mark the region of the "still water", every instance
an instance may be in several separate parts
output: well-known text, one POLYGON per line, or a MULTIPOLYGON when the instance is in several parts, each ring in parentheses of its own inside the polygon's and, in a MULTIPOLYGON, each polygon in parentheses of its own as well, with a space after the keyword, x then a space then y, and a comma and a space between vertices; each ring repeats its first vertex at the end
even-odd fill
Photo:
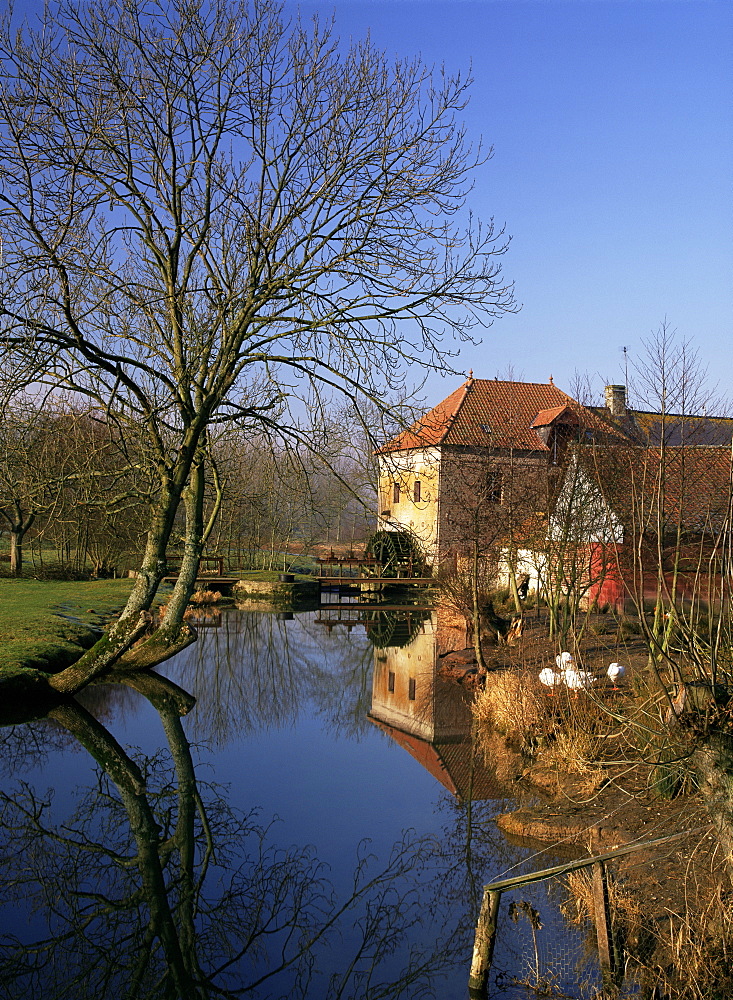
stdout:
MULTIPOLYGON (((231 610, 210 618, 197 643, 149 676, 88 688, 76 702, 37 722, 2 730, 0 998, 236 997, 273 998, 465 998, 480 887, 489 880, 554 863, 555 858, 509 844, 492 821, 512 793, 472 750, 467 696, 459 685, 436 678, 435 619, 428 611, 385 614, 320 610, 289 616, 231 610)), ((494 965, 508 997, 526 996, 512 977, 524 978, 533 960, 526 929, 517 927, 500 933, 494 965)), ((542 919, 551 936, 580 948, 542 885, 542 919)))

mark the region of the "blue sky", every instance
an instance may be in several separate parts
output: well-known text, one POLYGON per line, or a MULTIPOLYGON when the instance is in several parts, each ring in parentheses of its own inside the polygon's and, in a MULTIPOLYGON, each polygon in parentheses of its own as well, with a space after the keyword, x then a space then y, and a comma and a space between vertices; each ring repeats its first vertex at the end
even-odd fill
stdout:
MULTIPOLYGON (((494 156, 477 174, 468 206, 480 218, 494 217, 513 238, 503 268, 523 309, 486 329, 481 346, 463 347, 456 368, 480 377, 507 376, 554 383, 569 391, 576 371, 596 377, 598 383, 625 381, 623 346, 631 364, 642 355, 641 345, 664 320, 693 343, 733 413, 733 4, 728 0, 308 0, 284 0, 287 11, 335 16, 336 31, 345 42, 370 33, 375 44, 398 57, 420 54, 427 63, 473 73, 472 100, 464 116, 471 136, 494 148, 494 156)), ((428 381, 425 400, 432 405, 458 385, 458 378, 434 376, 428 381)), ((16 15, 38 12, 41 0, 18 0, 16 15)))
MULTIPOLYGON (((727 1, 586 0, 527 2, 512 0, 300 0, 301 12, 335 12, 336 30, 344 40, 370 34, 379 47, 398 56, 413 54, 452 70, 473 68, 472 102, 465 115, 470 134, 495 147, 493 159, 478 173, 470 204, 477 215, 503 222, 513 239, 503 267, 524 307, 486 330, 481 347, 463 349, 458 367, 482 377, 503 376, 510 366, 519 379, 554 382, 568 391, 576 370, 598 376, 599 382, 624 381, 624 345, 631 361, 641 356, 641 344, 664 320, 695 345, 723 395, 733 397, 733 5, 727 1)), ((436 402, 458 383, 435 376, 428 385, 429 402, 436 402)))

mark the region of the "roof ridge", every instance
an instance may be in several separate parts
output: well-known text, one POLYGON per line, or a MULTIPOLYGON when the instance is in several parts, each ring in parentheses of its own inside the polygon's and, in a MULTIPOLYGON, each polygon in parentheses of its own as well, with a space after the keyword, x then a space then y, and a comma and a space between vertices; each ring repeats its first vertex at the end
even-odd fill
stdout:
POLYGON ((473 377, 472 382, 484 382, 493 384, 508 385, 535 386, 546 388, 551 385, 560 392, 566 395, 563 391, 556 386, 554 382, 536 382, 520 380, 510 380, 494 378, 477 378, 473 377))

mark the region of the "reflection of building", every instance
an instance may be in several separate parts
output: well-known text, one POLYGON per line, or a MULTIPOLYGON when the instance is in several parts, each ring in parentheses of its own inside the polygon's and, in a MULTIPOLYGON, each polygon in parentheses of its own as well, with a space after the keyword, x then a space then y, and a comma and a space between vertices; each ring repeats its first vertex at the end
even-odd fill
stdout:
POLYGON ((437 615, 435 611, 409 645, 375 649, 372 703, 369 718, 410 754, 446 788, 460 800, 498 798, 503 796, 494 774, 476 754, 471 736, 470 694, 458 684, 437 675, 437 615))

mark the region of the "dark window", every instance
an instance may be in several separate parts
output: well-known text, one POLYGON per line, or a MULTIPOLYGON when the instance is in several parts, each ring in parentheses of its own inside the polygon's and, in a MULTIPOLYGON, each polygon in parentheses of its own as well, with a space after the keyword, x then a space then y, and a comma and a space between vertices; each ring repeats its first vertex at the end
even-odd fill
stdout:
POLYGON ((393 503, 398 503, 400 500, 400 485, 396 481, 393 485, 393 503))
POLYGON ((414 678, 409 678, 408 694, 409 700, 415 700, 416 694, 416 682, 414 678))
POLYGON ((497 503, 502 503, 503 480, 502 471, 495 469, 490 469, 487 474, 486 486, 487 492, 487 497, 490 502, 497 503))
POLYGON ((394 692, 395 688, 395 673, 389 670, 388 675, 388 692, 394 692))
POLYGON ((417 480, 414 482, 413 497, 415 503, 420 502, 421 498, 421 481, 417 480))

